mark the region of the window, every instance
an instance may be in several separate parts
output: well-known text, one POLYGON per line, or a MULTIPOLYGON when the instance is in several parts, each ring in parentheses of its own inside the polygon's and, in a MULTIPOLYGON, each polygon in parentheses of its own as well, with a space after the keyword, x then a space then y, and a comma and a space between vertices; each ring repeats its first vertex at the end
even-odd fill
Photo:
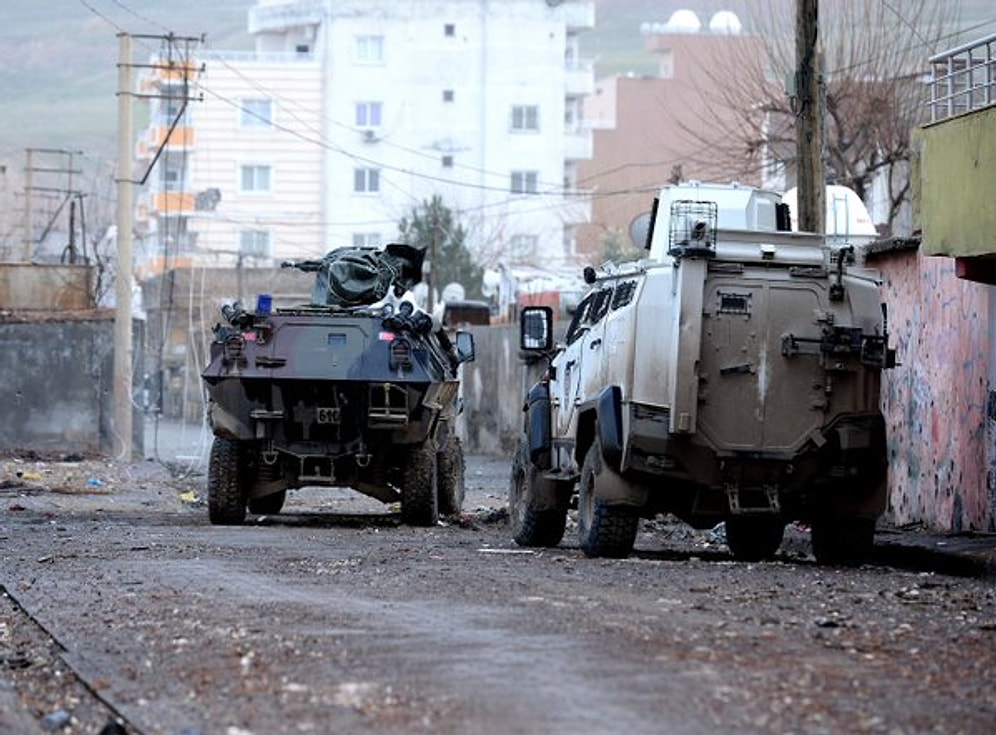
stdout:
POLYGON ((538 172, 534 171, 513 171, 511 174, 511 192, 517 194, 534 194, 538 192, 538 172))
POLYGON ((444 36, 451 37, 455 36, 455 24, 451 23, 445 23, 444 26, 444 36))
POLYGON ((443 90, 442 97, 444 102, 453 102, 454 100, 455 94, 453 90, 447 89, 449 90, 443 90))
POLYGON ((311 49, 309 45, 305 44, 299 44, 295 46, 295 53, 299 55, 306 55, 310 53, 311 49))
POLYGON ((381 119, 382 103, 375 101, 364 101, 362 102, 357 102, 355 108, 355 123, 358 127, 369 128, 379 128, 381 125, 381 119))
POLYGON ((381 246, 382 240, 380 233, 354 233, 352 236, 352 245, 355 247, 373 247, 378 248, 381 246))
POLYGON ((182 167, 173 165, 171 160, 167 159, 162 167, 162 182, 164 191, 181 191, 185 190, 184 171, 182 167))
POLYGON ((246 229, 239 232, 239 252, 244 255, 254 257, 269 257, 271 253, 271 241, 270 232, 265 230, 256 230, 246 229))
POLYGON ((538 236, 532 235, 519 234, 512 237, 510 244, 510 256, 513 261, 520 262, 532 260, 535 257, 538 244, 538 236))
POLYGON ((361 64, 382 64, 384 60, 383 48, 384 36, 368 35, 364 36, 357 36, 355 39, 355 62, 361 64))
POLYGON ((538 106, 534 105, 524 105, 520 106, 513 106, 512 111, 512 131, 538 131, 539 127, 538 120, 538 106))
POLYGON ((616 288, 612 298, 611 309, 614 310, 627 306, 633 300, 637 287, 637 282, 634 280, 621 282, 616 288))
POLYGON ((597 292, 592 292, 581 301, 575 310, 574 314, 565 334, 565 341, 569 345, 576 341, 583 333, 582 327, 587 323, 589 313, 593 300, 597 297, 597 292))
POLYGON ((240 172, 239 191, 245 193, 267 193, 271 191, 271 167, 267 165, 244 165, 240 167, 240 172))
POLYGON ((243 99, 241 102, 240 121, 240 125, 245 128, 265 128, 272 127, 273 122, 272 117, 272 103, 270 99, 243 99))
POLYGON ((454 160, 452 155, 443 155, 441 161, 443 168, 452 168, 453 166, 454 160))
POLYGON ((367 192, 369 193, 379 192, 379 170, 370 168, 359 168, 354 170, 354 192, 367 192))
POLYGON ((159 119, 162 124, 171 124, 180 116, 182 109, 183 99, 178 97, 171 97, 161 100, 159 110, 159 119))

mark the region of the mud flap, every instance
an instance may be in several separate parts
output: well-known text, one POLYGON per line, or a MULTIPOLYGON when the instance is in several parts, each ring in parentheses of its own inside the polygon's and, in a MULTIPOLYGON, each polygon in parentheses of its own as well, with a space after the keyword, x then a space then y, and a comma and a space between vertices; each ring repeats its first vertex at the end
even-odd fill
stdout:
POLYGON ((624 442, 621 409, 621 389, 617 386, 608 386, 600 392, 597 402, 597 423, 603 460, 614 472, 619 472, 622 466, 623 448, 624 442))
POLYGON ((536 383, 530 390, 527 397, 525 410, 527 414, 527 440, 529 461, 538 467, 545 469, 550 467, 551 431, 550 398, 548 386, 543 383, 536 383))

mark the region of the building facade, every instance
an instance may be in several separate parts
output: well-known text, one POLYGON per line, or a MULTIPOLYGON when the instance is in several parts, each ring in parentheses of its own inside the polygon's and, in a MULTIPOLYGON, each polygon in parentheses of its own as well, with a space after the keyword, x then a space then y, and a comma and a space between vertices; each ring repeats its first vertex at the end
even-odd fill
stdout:
POLYGON ((591 154, 591 133, 581 124, 580 99, 593 89, 592 66, 578 59, 578 35, 594 25, 594 0, 437 0, 404 4, 385 0, 261 0, 249 11, 249 30, 255 39, 254 53, 205 52, 180 64, 157 64, 144 82, 151 93, 150 127, 139 146, 139 158, 147 163, 162 150, 138 211, 147 247, 136 247, 136 258, 152 272, 195 263, 264 265, 293 257, 312 257, 344 245, 380 246, 397 239, 399 222, 437 194, 468 231, 467 245, 483 265, 526 263, 574 264, 577 225, 588 219, 587 200, 576 192, 576 164, 591 154), (167 129, 179 118, 165 145, 167 129))
POLYGON ((609 242, 638 245, 639 218, 647 218, 656 192, 669 181, 696 180, 759 185, 761 176, 760 163, 731 153, 729 142, 744 119, 724 99, 723 91, 740 58, 760 56, 764 47, 760 38, 743 33, 738 18, 730 11, 720 11, 705 23, 691 10, 679 10, 665 23, 646 23, 641 29, 644 48, 658 59, 657 76, 616 75, 598 80, 592 95, 585 99, 583 113, 586 124, 593 129, 593 158, 580 164, 580 184, 591 194, 591 222, 579 231, 579 249, 590 259, 598 262, 609 242))

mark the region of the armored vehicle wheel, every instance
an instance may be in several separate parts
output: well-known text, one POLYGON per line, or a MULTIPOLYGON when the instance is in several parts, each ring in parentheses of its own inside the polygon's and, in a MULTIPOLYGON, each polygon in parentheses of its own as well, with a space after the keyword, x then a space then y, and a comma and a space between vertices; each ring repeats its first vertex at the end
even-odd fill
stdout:
POLYGON ((632 551, 639 523, 639 514, 635 508, 624 505, 608 505, 598 499, 594 492, 599 479, 612 470, 604 465, 599 442, 596 440, 588 450, 582 469, 579 493, 579 521, 578 528, 580 545, 587 557, 599 557, 624 558, 632 551))
POLYGON ((727 519, 725 523, 727 544, 734 557, 741 561, 759 561, 772 558, 780 547, 784 532, 784 521, 776 517, 766 516, 734 516, 727 519))
POLYGON ((215 437, 210 451, 207 489, 209 518, 211 524, 224 525, 237 525, 244 522, 246 514, 246 502, 240 476, 240 447, 237 441, 221 437, 215 437))
POLYGON ((402 474, 402 482, 401 519, 404 524, 416 526, 432 526, 438 522, 437 469, 437 458, 435 450, 429 445, 422 445, 407 452, 402 474))
POLYGON ((868 558, 874 545, 875 518, 844 518, 831 516, 826 518, 813 519, 811 536, 814 555, 820 565, 832 565, 851 566, 860 564, 868 558))
POLYGON ((508 502, 513 539, 518 545, 528 547, 555 547, 560 543, 565 531, 567 512, 567 507, 541 508, 536 507, 537 498, 547 498, 556 497, 558 490, 557 483, 543 477, 542 472, 531 463, 521 449, 515 455, 510 481, 508 502))
POLYGON ((451 516, 461 512, 465 493, 465 466, 462 445, 459 437, 451 435, 447 438, 444 448, 437 454, 437 491, 438 513, 443 516, 451 516))
POLYGON ((260 515, 274 515, 280 513, 285 502, 286 498, 286 489, 266 496, 249 499, 248 504, 249 512, 260 515))

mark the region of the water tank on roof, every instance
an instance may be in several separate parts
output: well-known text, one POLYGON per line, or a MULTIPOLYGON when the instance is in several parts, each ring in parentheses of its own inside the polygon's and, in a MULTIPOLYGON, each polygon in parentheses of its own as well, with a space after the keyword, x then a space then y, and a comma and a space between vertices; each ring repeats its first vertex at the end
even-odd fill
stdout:
POLYGON ((640 26, 640 31, 641 35, 645 36, 649 35, 652 31, 652 27, 653 27, 652 23, 648 21, 643 21, 640 26))
POLYGON ((709 23, 709 29, 712 33, 722 35, 739 35, 742 30, 742 23, 736 14, 731 11, 719 11, 713 15, 709 23))
POLYGON ((666 31, 673 33, 698 33, 701 29, 701 22, 698 16, 694 11, 686 9, 681 9, 674 12, 671 16, 666 25, 666 31))

